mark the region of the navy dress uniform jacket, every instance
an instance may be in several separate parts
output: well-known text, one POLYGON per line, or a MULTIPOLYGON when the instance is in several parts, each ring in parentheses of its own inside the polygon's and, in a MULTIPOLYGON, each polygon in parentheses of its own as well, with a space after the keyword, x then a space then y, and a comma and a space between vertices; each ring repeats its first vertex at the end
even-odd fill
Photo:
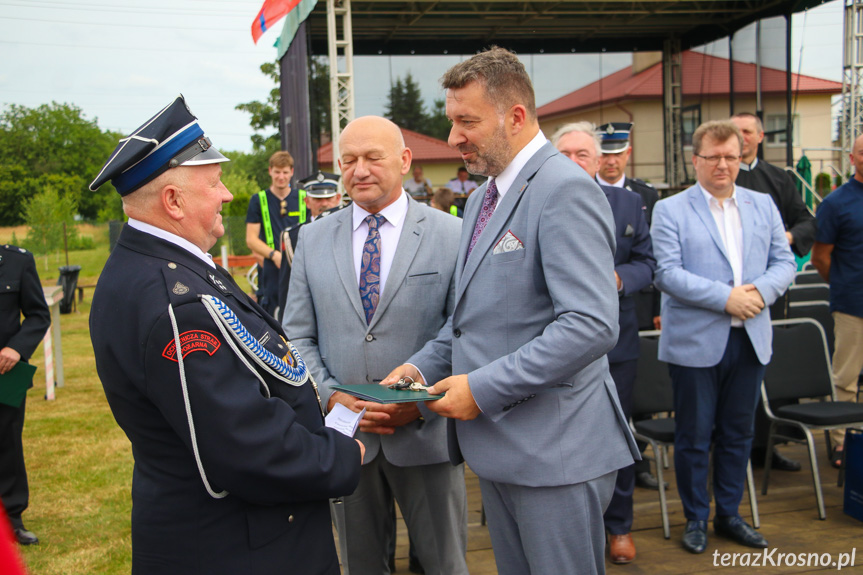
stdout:
POLYGON ((199 575, 339 574, 327 498, 350 494, 358 484, 360 467, 359 446, 352 439, 324 426, 316 395, 308 382, 297 388, 261 372, 267 389, 236 355, 197 296, 210 293, 223 301, 264 348, 281 358, 286 353, 280 326, 229 279, 190 253, 166 241, 126 226, 101 276, 93 300, 90 325, 98 372, 115 418, 131 441, 134 458, 132 530, 133 574, 199 575), (196 463, 182 389, 168 307, 171 303, 181 338, 187 386, 201 464, 214 491, 228 491, 223 499, 212 498, 206 491, 196 463))
POLYGON ((615 228, 616 248, 614 258, 615 270, 621 278, 623 289, 619 299, 619 323, 620 329, 617 344, 608 354, 609 363, 615 363, 635 359, 639 357, 638 321, 635 296, 644 288, 651 285, 656 264, 642 200, 637 193, 618 187, 600 185, 611 205, 615 228))

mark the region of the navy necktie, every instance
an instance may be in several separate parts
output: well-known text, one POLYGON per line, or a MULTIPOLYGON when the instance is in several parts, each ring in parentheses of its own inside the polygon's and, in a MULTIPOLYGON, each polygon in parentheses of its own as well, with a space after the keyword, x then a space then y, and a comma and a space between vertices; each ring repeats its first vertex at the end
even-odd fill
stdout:
POLYGON ((379 227, 386 221, 384 216, 380 214, 371 214, 364 219, 368 226, 368 235, 364 244, 362 254, 359 284, 359 289, 367 324, 370 324, 379 301, 380 289, 380 273, 381 241, 379 227))

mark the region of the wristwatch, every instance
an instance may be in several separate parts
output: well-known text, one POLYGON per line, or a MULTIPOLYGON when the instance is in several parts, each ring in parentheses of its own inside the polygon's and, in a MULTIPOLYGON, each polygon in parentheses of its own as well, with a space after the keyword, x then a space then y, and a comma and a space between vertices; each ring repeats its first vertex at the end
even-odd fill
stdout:
POLYGON ((274 256, 276 252, 276 250, 272 249, 269 254, 268 257, 268 259, 272 261, 274 256))

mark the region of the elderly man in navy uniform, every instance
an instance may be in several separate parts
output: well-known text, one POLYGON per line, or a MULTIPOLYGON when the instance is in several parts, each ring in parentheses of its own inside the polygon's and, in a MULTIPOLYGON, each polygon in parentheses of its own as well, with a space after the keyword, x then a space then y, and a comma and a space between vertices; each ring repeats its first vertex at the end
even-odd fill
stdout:
MULTIPOLYGON (((50 314, 37 272, 34 257, 24 249, 9 245, 0 246, 0 374, 6 374, 20 362, 27 362, 35 351, 50 325, 50 314)), ((26 400, 26 396, 18 407, 0 403, 0 500, 4 505, 19 544, 30 545, 38 543, 38 538, 30 531, 25 528, 21 517, 29 502, 29 490, 24 458, 22 439, 26 400)))
POLYGON ((228 161, 211 145, 181 96, 120 143, 90 187, 94 190, 110 179, 122 198, 128 221, 102 273, 93 299, 90 327, 97 369, 113 414, 131 442, 135 463, 132 491, 132 574, 194 575, 338 574, 339 568, 327 499, 351 493, 357 485, 364 447, 357 441, 325 426, 319 399, 301 360, 274 319, 245 295, 225 270, 215 265, 207 252, 224 232, 220 210, 233 197, 221 182, 221 162, 228 161))
MULTIPOLYGON (((619 187, 600 185, 611 207, 615 226, 616 251, 614 257, 614 273, 619 296, 619 337, 616 345, 608 354, 609 369, 615 384, 624 414, 630 418, 632 414, 632 399, 639 353, 638 324, 634 296, 651 284, 656 263, 641 198, 638 194, 619 187)), ((633 498, 636 463, 618 471, 614 493, 603 517, 608 536, 609 557, 614 564, 629 564, 635 559, 636 549, 631 534, 633 519, 633 498)), ((583 121, 564 125, 551 137, 551 141, 559 151, 581 166, 591 178, 595 177, 599 162, 600 141, 593 123, 583 121)))
MULTIPOLYGON (((625 171, 632 152, 631 135, 633 124, 628 122, 610 122, 599 127, 602 154, 596 179, 600 184, 624 188, 640 195, 643 202, 645 218, 649 229, 651 223, 653 208, 659 198, 658 193, 653 187, 641 180, 627 177, 625 171)), ((651 283, 634 296, 639 330, 647 330, 660 329, 660 294, 651 283)), ((636 463, 636 485, 651 489, 658 489, 657 479, 650 472, 649 460, 643 459, 636 463)))
POLYGON ((294 251, 296 247, 301 227, 340 209, 342 205, 342 195, 338 188, 339 174, 319 171, 315 174, 302 179, 299 183, 301 190, 300 194, 303 198, 308 215, 307 220, 284 230, 281 234, 280 243, 282 265, 279 269, 278 304, 278 313, 277 318, 281 323, 284 313, 292 266, 294 251))

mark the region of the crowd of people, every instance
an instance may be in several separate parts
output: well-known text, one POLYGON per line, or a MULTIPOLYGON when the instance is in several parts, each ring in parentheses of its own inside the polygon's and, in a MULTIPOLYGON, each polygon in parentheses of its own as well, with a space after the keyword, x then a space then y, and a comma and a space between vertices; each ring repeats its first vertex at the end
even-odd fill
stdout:
MULTIPOLYGON (((749 457, 759 449, 759 386, 771 357, 771 314, 782 314, 781 298, 796 273, 795 255, 807 255, 831 287, 831 307, 837 320, 834 364, 841 400, 853 400, 863 361, 863 193, 863 136, 854 145, 855 178, 829 196, 813 219, 785 173, 756 157, 764 129, 751 113, 701 124, 692 137, 695 185, 664 200, 646 183, 626 176, 633 124, 576 122, 560 127, 548 140, 539 127, 533 88, 523 65, 511 51, 494 47, 454 65, 441 80, 452 130, 448 141, 466 164, 446 186, 435 191, 393 122, 373 115, 350 121, 339 137, 340 176, 321 171, 295 182, 293 158, 283 150, 270 158, 271 186, 250 198, 246 242, 261 261, 257 296, 252 298, 206 253, 224 233, 220 209, 233 198, 221 181, 221 156, 180 97, 122 140, 90 187, 112 181, 129 219, 99 279, 89 319, 97 369, 114 416, 131 442, 134 458, 132 533, 133 573, 339 573, 329 500, 343 499, 342 559, 357 574, 390 573, 397 503, 410 536, 412 571, 444 575, 468 573, 465 463, 477 474, 499 574, 605 573, 606 553, 614 564, 634 562, 633 495, 636 485, 660 489, 630 430, 641 330, 660 330, 659 359, 669 365, 676 417, 674 463, 686 521, 681 546, 694 554, 706 550, 713 483, 713 534, 749 547, 766 548, 767 538, 741 518, 739 510, 749 457), (391 386, 407 381, 440 398, 424 402, 381 403, 357 397, 341 386, 391 386), (355 437, 325 425, 325 417, 339 408, 359 414, 355 437), (470 194, 463 210, 454 204, 454 194, 470 194)), ((43 299, 13 309, 18 323, 0 334, 0 374, 29 356, 47 326, 43 299)), ((26 503, 26 476, 23 489, 0 476, 1 495, 21 544, 38 542, 19 520, 26 503)), ((14 269, 32 281, 32 257, 0 251, 0 278, 14 269)), ((0 424, 21 430, 23 403, 19 411, 0 405, 0 424)), ((775 451, 769 465, 791 471, 801 467, 775 451)), ((842 436, 835 434, 836 457, 842 456, 842 436)))

